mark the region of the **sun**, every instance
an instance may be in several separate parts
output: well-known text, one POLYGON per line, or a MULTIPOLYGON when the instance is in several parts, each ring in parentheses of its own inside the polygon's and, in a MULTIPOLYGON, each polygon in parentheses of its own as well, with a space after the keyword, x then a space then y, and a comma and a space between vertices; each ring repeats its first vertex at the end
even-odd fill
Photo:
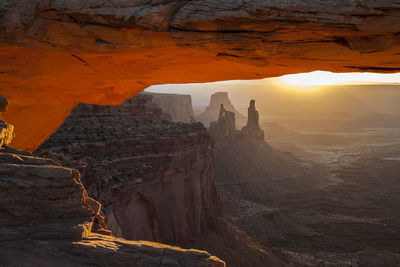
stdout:
POLYGON ((292 87, 292 88, 306 91, 313 90, 326 86, 339 85, 362 84, 387 83, 391 83, 400 84, 400 73, 390 74, 364 73, 334 73, 326 71, 312 71, 314 72, 285 75, 277 78, 278 82, 287 87, 292 87))

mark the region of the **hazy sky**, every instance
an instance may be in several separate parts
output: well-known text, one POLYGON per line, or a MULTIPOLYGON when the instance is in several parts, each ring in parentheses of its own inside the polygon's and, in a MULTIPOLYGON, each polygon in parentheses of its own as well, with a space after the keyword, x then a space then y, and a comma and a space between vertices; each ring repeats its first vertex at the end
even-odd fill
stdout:
POLYGON ((259 92, 272 87, 282 87, 282 88, 306 92, 320 89, 324 86, 337 85, 383 84, 396 84, 400 85, 400 73, 390 74, 364 73, 335 73, 323 71, 313 71, 315 72, 286 75, 280 77, 255 80, 235 80, 210 83, 186 84, 172 84, 151 86, 145 91, 160 93, 169 93, 188 94, 192 95, 193 106, 204 106, 208 105, 211 94, 218 91, 228 91, 234 104, 245 97, 249 98, 248 92, 244 92, 243 87, 259 92))

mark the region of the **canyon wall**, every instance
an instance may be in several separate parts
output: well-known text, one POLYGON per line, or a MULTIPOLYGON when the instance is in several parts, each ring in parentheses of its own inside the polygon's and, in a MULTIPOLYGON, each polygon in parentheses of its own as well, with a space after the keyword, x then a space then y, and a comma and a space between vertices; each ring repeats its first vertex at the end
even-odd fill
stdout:
POLYGON ((191 95, 173 94, 152 93, 146 92, 142 92, 142 94, 147 94, 152 95, 153 102, 157 104, 163 111, 171 116, 171 120, 175 122, 179 122, 190 123, 194 122, 194 113, 193 111, 191 95))
POLYGON ((398 32, 400 5, 395 0, 375 1, 345 0, 311 1, 292 0, 288 1, 249 1, 243 2, 230 0, 218 1, 185 1, 170 0, 159 2, 95 0, 91 1, 39 0, 5 0, 0 2, 0 76, 1 92, 11 101, 10 112, 5 118, 16 127, 15 147, 34 150, 53 132, 60 126, 72 108, 80 102, 98 104, 119 104, 152 84, 203 82, 237 79, 255 79, 316 70, 327 70, 341 72, 363 71, 380 72, 400 72, 400 36, 398 32))
POLYGON ((103 204, 108 226, 115 235, 129 239, 139 239, 182 244, 197 236, 214 224, 220 213, 220 205, 214 182, 214 172, 212 160, 213 146, 206 129, 199 123, 188 124, 172 122, 164 119, 166 115, 153 100, 153 94, 140 94, 118 106, 102 106, 87 104, 79 104, 72 112, 60 128, 39 148, 38 153, 56 158, 67 165, 75 167, 82 172, 82 180, 90 195, 103 204))
POLYGON ((0 154, 0 253, 0 263, 5 266, 146 266, 200 266, 209 267, 226 266, 223 262, 205 252, 196 250, 186 250, 157 243, 142 241, 129 241, 111 236, 109 231, 103 227, 104 217, 101 212, 101 204, 89 197, 80 179, 80 175, 77 170, 64 167, 50 159, 46 158, 33 157, 30 153, 16 150, 6 146, 1 149, 0 154))

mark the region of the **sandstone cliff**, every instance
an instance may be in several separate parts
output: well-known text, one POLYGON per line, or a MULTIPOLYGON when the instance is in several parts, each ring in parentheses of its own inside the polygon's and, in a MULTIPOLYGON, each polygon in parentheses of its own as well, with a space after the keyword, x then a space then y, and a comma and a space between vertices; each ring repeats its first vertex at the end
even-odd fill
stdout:
MULTIPOLYGON (((49 158, 33 157, 31 153, 17 150, 8 146, 12 139, 12 131, 10 136, 1 136, 0 158, 0 264, 6 266, 53 266, 57 265, 66 266, 163 266, 167 265, 182 266, 226 266, 223 262, 205 252, 194 250, 186 250, 161 244, 149 242, 135 242, 113 237, 105 224, 105 217, 101 210, 101 204, 95 200, 89 197, 81 181, 80 173, 76 169, 66 168, 49 158)), ((0 112, 6 111, 8 101, 0 95, 0 112)), ((138 105, 137 110, 143 110, 143 106, 138 105)), ((8 130, 8 124, 1 120, 8 130)), ((146 110, 157 110, 150 107, 146 110)), ((151 112, 158 115, 162 113, 151 112)))
POLYGON ((143 92, 140 94, 147 94, 152 95, 153 102, 157 104, 163 111, 171 116, 171 120, 175 122, 179 122, 190 123, 194 122, 194 113, 193 111, 191 95, 173 94, 151 93, 147 92, 143 92))
POLYGON ((58 131, 51 136, 38 150, 43 154, 49 151, 51 156, 59 156, 64 163, 77 168, 82 172, 82 180, 90 195, 103 204, 108 226, 117 236, 135 240, 140 239, 173 243, 183 243, 198 235, 214 223, 220 212, 219 200, 214 183, 214 172, 212 160, 212 142, 205 128, 199 123, 190 124, 176 123, 162 119, 166 116, 153 101, 153 94, 140 94, 118 106, 102 106, 81 104, 76 107, 58 131))
POLYGON ((101 205, 96 201, 88 196, 84 187, 81 182, 79 171, 62 166, 50 159, 34 157, 28 153, 6 147, 0 151, 0 213, 1 217, 0 226, 0 263, 5 266, 106 266, 165 266, 171 264, 178 266, 224 266, 223 262, 205 252, 194 250, 187 250, 156 243, 141 241, 137 242, 129 241, 111 236, 109 232, 99 226, 104 218, 101 213, 101 205), (99 234, 93 231, 107 234, 99 234))
POLYGON ((206 126, 204 127, 209 127, 211 122, 215 121, 218 117, 220 112, 221 105, 223 105, 224 109, 227 111, 233 112, 235 115, 235 122, 240 126, 244 125, 246 121, 246 117, 237 111, 232 104, 227 92, 217 92, 212 95, 211 94, 210 103, 207 107, 205 111, 197 116, 196 115, 196 120, 201 122, 206 126))
POLYGON ((400 4, 394 0, 380 1, 343 0, 313 1, 296 0, 284 1, 235 1, 231 0, 183 1, 172 0, 158 1, 112 1, 96 0, 86 1, 46 0, 2 0, 0 4, 0 62, 2 62, 0 80, 2 93, 13 102, 12 112, 5 118, 16 127, 15 147, 34 151, 53 132, 60 126, 72 108, 80 102, 107 105, 118 104, 152 84, 166 84, 216 81, 238 79, 255 79, 316 70, 327 70, 339 72, 367 71, 376 72, 398 72, 400 62, 400 38, 397 27, 399 19, 400 4))

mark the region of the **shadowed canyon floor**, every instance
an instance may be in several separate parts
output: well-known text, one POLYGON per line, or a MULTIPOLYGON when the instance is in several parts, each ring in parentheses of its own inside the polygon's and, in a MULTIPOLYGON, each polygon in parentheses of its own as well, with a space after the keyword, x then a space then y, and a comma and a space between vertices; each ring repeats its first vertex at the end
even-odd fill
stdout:
MULTIPOLYGON (((227 218, 262 244, 267 245, 284 252, 288 258, 295 259, 296 263, 311 266, 397 266, 400 261, 399 242, 400 238, 399 195, 400 189, 399 162, 400 150, 398 145, 384 146, 378 142, 396 142, 398 135, 383 138, 372 138, 365 142, 372 147, 351 148, 353 152, 340 156, 340 149, 336 160, 332 160, 332 155, 319 158, 320 164, 298 159, 291 154, 276 150, 263 141, 243 136, 243 132, 221 131, 212 130, 215 142, 214 161, 216 186, 221 196, 223 213, 227 218)), ((222 111, 215 128, 228 129, 222 111)), ((312 142, 314 146, 329 150, 329 144, 317 139, 312 142)), ((280 139, 301 144, 289 134, 281 132, 280 139)), ((364 120, 359 118, 350 124, 361 132, 364 120)), ((329 126, 332 130, 341 128, 322 120, 315 128, 329 126)), ((305 150, 298 154, 306 158, 312 155, 307 146, 302 146, 305 150)), ((375 123, 372 119, 366 126, 372 127, 375 123)), ((265 127, 267 135, 271 127, 265 127)), ((341 121, 337 118, 336 124, 341 125, 341 121)), ((395 123, 387 126, 396 127, 395 123)))

